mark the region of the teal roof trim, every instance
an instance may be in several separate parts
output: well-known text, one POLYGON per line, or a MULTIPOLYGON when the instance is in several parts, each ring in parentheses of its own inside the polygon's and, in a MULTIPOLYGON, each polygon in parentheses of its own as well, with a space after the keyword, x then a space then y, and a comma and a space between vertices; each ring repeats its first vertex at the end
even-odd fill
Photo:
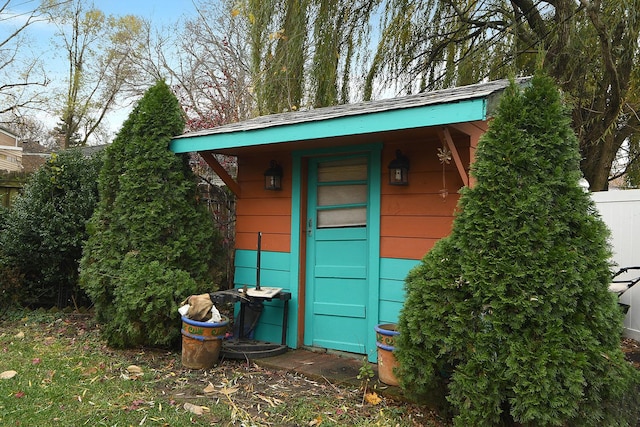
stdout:
POLYGON ((226 131, 224 126, 207 133, 186 134, 173 139, 170 144, 170 149, 175 153, 181 153, 199 151, 212 151, 306 140, 363 134, 441 125, 480 120, 485 120, 487 116, 486 105, 486 98, 476 98, 448 103, 370 112, 362 114, 291 123, 281 122, 275 125, 265 125, 260 127, 232 128, 226 131))

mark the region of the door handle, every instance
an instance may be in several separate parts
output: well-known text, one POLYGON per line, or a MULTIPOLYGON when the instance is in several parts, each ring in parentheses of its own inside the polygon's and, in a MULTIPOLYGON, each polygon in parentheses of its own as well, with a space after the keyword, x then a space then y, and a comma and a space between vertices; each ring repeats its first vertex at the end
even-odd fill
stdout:
POLYGON ((307 233, 310 238, 312 234, 313 225, 312 222, 314 220, 310 219, 308 220, 308 224, 307 233))

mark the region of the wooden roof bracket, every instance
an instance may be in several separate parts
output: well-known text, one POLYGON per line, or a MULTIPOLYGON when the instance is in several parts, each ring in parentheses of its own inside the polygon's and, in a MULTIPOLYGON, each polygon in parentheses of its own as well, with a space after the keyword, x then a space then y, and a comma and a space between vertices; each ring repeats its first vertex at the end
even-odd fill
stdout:
POLYGON ((203 159, 228 187, 234 194, 238 198, 240 198, 240 186, 228 173, 222 166, 211 152, 204 151, 202 152, 198 152, 203 159))
POLYGON ((464 186, 469 186, 469 176, 463 165, 461 158, 449 131, 448 127, 445 127, 438 129, 438 135, 442 143, 446 144, 451 153, 461 178, 463 182, 464 186))

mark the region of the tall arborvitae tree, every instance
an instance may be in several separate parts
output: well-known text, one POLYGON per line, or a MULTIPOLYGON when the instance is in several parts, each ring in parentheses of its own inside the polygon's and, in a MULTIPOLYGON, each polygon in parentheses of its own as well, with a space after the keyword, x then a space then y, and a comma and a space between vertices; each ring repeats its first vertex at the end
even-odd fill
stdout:
POLYGON ((624 359, 621 349, 622 313, 613 294, 607 290, 610 281, 608 232, 588 195, 580 187, 578 143, 557 90, 549 78, 537 75, 523 92, 513 83, 504 93, 497 114, 479 145, 473 171, 478 184, 463 191, 451 236, 438 242, 406 279, 407 298, 399 320, 400 337, 397 350, 401 382, 407 390, 421 395, 437 384, 445 387, 458 425, 493 426, 516 421, 524 425, 626 425, 637 422, 638 374, 624 359))
POLYGON ((210 273, 220 251, 212 222, 203 206, 198 205, 195 180, 185 156, 177 156, 167 149, 171 137, 181 133, 184 126, 184 119, 178 101, 164 82, 160 82, 150 88, 134 109, 111 146, 107 150, 105 162, 99 178, 100 203, 90 223, 90 237, 85 247, 81 268, 81 283, 94 303, 98 320, 105 323, 104 333, 110 345, 121 347, 144 345, 173 345, 180 336, 177 321, 177 302, 193 293, 215 290, 210 273))

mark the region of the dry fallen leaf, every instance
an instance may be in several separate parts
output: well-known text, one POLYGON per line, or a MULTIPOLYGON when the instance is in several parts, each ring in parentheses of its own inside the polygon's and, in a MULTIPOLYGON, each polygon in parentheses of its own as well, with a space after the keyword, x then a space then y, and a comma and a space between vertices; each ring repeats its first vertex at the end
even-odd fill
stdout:
POLYGON ((144 375, 143 371, 139 366, 135 365, 131 365, 126 368, 130 379, 135 380, 144 375))
POLYGON ((239 389, 239 387, 224 387, 219 391, 222 393, 226 395, 230 395, 237 392, 239 389))
POLYGON ((81 374, 84 376, 90 376, 94 375, 98 372, 98 368, 96 367, 90 367, 84 370, 83 370, 81 374))
POLYGON ((372 393, 368 393, 365 395, 365 399, 367 403, 374 405, 378 405, 382 400, 378 395, 377 393, 373 392, 372 393))
POLYGON ((308 425, 311 427, 315 426, 319 426, 322 422, 322 417, 319 416, 314 419, 315 420, 310 421, 308 425))
POLYGON ((283 403, 283 401, 279 399, 265 396, 260 394, 256 394, 257 397, 266 402, 272 407, 275 407, 283 403))
POLYGON ((44 384, 52 383, 54 375, 55 375, 56 371, 54 370, 49 370, 46 375, 46 376, 42 381, 43 385, 44 384))
POLYGON ((196 415, 202 415, 206 412, 209 412, 210 410, 208 407, 204 406, 195 405, 187 402, 183 406, 185 410, 192 413, 196 415))
POLYGON ((21 331, 14 336, 14 337, 19 339, 23 339, 25 336, 24 332, 21 331))
POLYGON ((215 392, 215 388, 211 382, 209 382, 208 386, 205 387, 203 391, 208 394, 210 393, 214 393, 215 392))
POLYGON ((9 370, 1 373, 0 374, 0 379, 10 379, 17 375, 17 372, 13 370, 9 370))
POLYGON ((142 375, 143 373, 143 371, 139 366, 135 365, 131 365, 127 367, 127 371, 131 374, 142 375))

